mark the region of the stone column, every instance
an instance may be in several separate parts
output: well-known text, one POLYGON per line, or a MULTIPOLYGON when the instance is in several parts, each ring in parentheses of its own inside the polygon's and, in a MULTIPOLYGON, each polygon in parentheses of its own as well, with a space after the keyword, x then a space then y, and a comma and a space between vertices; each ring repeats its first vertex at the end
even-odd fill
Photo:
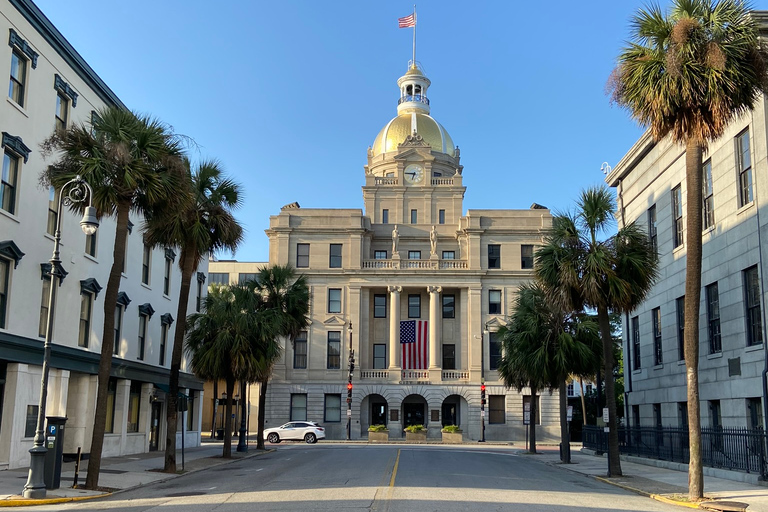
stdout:
POLYGON ((440 369, 441 364, 438 364, 439 351, 439 341, 440 335, 439 331, 440 323, 440 294, 442 291, 442 286, 428 286, 427 289, 430 298, 429 321, 429 369, 440 369))
POLYGON ((399 370, 400 366, 399 361, 400 331, 400 294, 403 288, 399 286, 388 286, 388 290, 390 297, 390 312, 389 316, 390 322, 390 327, 389 331, 390 335, 389 344, 389 368, 392 370, 399 370))
POLYGON ((482 297, 483 289, 480 287, 470 287, 467 291, 468 296, 467 305, 467 313, 466 336, 469 341, 469 366, 471 383, 479 383, 482 377, 485 357, 484 350, 483 328, 484 324, 482 310, 482 297))

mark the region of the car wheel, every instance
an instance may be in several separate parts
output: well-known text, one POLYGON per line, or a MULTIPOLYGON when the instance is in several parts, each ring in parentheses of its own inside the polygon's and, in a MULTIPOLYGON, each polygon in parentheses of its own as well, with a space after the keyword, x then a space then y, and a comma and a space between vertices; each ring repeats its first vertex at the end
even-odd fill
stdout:
POLYGON ((312 444, 316 443, 317 439, 314 433, 307 433, 304 438, 305 442, 308 444, 312 444))
POLYGON ((267 440, 271 443, 279 443, 280 441, 279 435, 276 433, 270 433, 267 438, 267 440))

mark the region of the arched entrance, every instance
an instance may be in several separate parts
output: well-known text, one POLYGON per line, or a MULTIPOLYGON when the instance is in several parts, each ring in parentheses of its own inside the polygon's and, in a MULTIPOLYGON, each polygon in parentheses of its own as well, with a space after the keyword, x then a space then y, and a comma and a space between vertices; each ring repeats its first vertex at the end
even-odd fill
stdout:
POLYGON ((361 431, 365 433, 370 425, 387 425, 388 421, 388 407, 386 399, 382 396, 378 394, 372 394, 365 397, 361 404, 361 413, 360 417, 361 431))
POLYGON ((414 394, 406 397, 402 402, 403 420, 403 427, 419 424, 427 426, 427 417, 426 413, 427 409, 427 402, 422 396, 414 394))
POLYGON ((447 425, 460 425, 461 418, 460 411, 461 397, 458 395, 451 395, 446 397, 442 405, 441 423, 443 427, 447 425))

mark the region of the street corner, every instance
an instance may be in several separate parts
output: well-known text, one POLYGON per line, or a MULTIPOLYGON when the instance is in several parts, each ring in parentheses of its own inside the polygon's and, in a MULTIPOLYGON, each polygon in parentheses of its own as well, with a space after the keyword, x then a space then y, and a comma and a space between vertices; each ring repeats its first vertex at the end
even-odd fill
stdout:
POLYGON ((0 507, 25 507, 65 503, 102 498, 110 496, 113 493, 101 493, 97 494, 77 496, 51 496, 40 499, 31 499, 18 495, 10 496, 0 501, 0 507))

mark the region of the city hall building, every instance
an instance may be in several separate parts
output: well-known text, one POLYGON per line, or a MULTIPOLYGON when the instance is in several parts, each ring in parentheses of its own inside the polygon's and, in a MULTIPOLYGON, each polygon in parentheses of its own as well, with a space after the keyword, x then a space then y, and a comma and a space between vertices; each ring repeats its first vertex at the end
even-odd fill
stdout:
MULTIPOLYGON (((497 373, 502 350, 496 331, 507 321, 519 286, 533 278, 533 251, 552 222, 549 210, 534 203, 529 210, 464 210, 463 170, 458 150, 445 128, 431 117, 428 90, 431 81, 413 64, 398 81, 397 115, 385 124, 368 150, 365 174, 360 176, 364 200, 363 209, 313 209, 290 203, 269 219, 269 264, 290 264, 307 277, 311 292, 310 326, 295 341, 285 343, 283 356, 275 367, 267 393, 266 414, 267 428, 293 420, 320 421, 331 439, 346 438, 348 358, 353 349, 355 364, 351 405, 351 439, 366 438, 369 425, 387 424, 390 438, 402 438, 404 426, 425 424, 430 438, 439 438, 441 426, 455 424, 462 428, 465 440, 525 440, 524 405, 531 392, 505 388, 497 373), (481 410, 481 383, 486 384, 487 404, 481 410)), ((539 438, 552 439, 559 435, 558 395, 545 392, 540 397, 539 438)), ((235 273, 252 274, 260 266, 256 263, 210 262, 210 282, 237 282, 235 273)))

